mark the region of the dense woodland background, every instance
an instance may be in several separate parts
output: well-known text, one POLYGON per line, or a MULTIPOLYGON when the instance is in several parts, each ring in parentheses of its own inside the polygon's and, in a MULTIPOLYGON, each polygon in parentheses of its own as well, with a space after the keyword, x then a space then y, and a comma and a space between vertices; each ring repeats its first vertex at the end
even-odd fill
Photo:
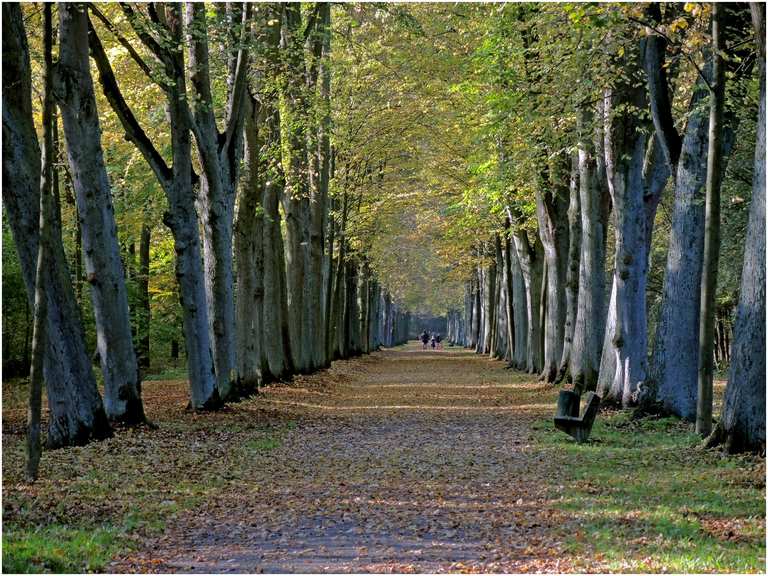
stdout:
POLYGON ((578 391, 596 390, 610 403, 697 419, 705 436, 712 425, 699 391, 713 368, 729 380, 724 411, 709 443, 726 442, 730 450, 765 450, 765 103, 764 6, 697 4, 233 4, 58 4, 51 11, 49 28, 41 5, 3 4, 3 369, 5 378, 25 375, 32 364, 36 282, 47 305, 45 372, 50 415, 46 441, 53 448, 109 435, 111 423, 142 422, 141 379, 170 372, 190 379, 190 407, 209 410, 256 392, 262 384, 327 367, 331 361, 403 342, 417 326, 410 315, 446 316, 449 339, 554 383, 572 382, 578 391), (705 234, 705 208, 719 207, 719 234, 705 234), (716 129, 710 130, 711 105, 724 87, 716 129), (45 268, 36 273, 38 244, 47 246, 45 268), (707 155, 717 148, 723 160, 708 170, 707 155), (700 300, 709 273, 717 289, 700 300), (38 232, 42 205, 48 234, 38 232), (709 341, 712 354, 698 352, 709 341))

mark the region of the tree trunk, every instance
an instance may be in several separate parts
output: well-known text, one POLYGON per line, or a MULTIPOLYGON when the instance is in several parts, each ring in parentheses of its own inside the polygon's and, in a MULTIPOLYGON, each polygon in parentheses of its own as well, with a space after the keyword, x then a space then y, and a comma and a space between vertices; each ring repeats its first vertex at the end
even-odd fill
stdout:
POLYGON ((516 322, 514 304, 514 300, 517 296, 514 292, 514 286, 512 260, 515 257, 508 234, 510 226, 509 219, 505 219, 505 229, 503 247, 502 251, 503 255, 504 269, 504 283, 503 287, 505 298, 504 313, 506 317, 507 347, 506 360, 512 367, 515 362, 516 337, 516 322))
POLYGON ((316 138, 309 138, 310 145, 307 152, 311 155, 310 168, 310 212, 308 285, 309 289, 307 305, 309 316, 311 366, 315 369, 328 366, 329 362, 326 343, 321 336, 325 334, 326 306, 324 274, 326 268, 325 241, 325 234, 328 218, 328 192, 330 176, 330 135, 331 131, 330 118, 330 50, 331 30, 330 26, 331 12, 330 3, 319 3, 317 7, 318 13, 315 34, 315 39, 312 43, 315 61, 309 72, 311 83, 320 85, 316 95, 317 115, 319 119, 316 138), (316 76, 320 77, 319 83, 316 76))
MULTIPOLYGON (((83 329, 67 266, 60 230, 55 224, 51 231, 51 249, 49 265, 44 271, 47 315, 44 373, 50 414, 46 444, 48 448, 85 444, 92 438, 105 438, 111 433, 85 346, 83 329)), ((31 96, 31 77, 29 53, 20 4, 7 3, 2 5, 3 45, 2 103, 3 115, 3 202, 19 256, 20 264, 30 306, 33 307, 36 290, 36 266, 39 242, 40 200, 40 152, 33 120, 31 96)))
MULTIPOLYGON (((204 276, 198 230, 198 217, 194 206, 193 173, 191 153, 190 112, 187 103, 183 52, 162 47, 154 41, 128 4, 122 4, 127 19, 141 40, 163 64, 165 73, 173 82, 160 84, 166 95, 166 107, 169 120, 173 166, 168 167, 162 157, 146 135, 123 98, 106 55, 94 30, 90 29, 90 45, 92 56, 97 66, 104 93, 126 132, 126 137, 136 145, 155 174, 168 200, 169 210, 163 215, 163 222, 172 231, 176 256, 175 270, 183 316, 183 323, 190 390, 190 406, 196 410, 217 407, 218 401, 210 338, 204 276)), ((183 42, 181 4, 168 3, 162 13, 165 30, 174 46, 183 42)))
POLYGON ((537 236, 532 247, 525 231, 517 231, 512 235, 515 245, 524 283, 527 323, 527 342, 526 371, 532 374, 537 374, 541 372, 543 361, 543 345, 541 326, 541 295, 544 260, 543 247, 537 236))
POLYGON ((766 358, 766 324, 765 293, 766 282, 765 223, 766 208, 765 201, 766 188, 765 171, 766 143, 765 138, 766 112, 765 25, 765 5, 761 3, 750 4, 756 37, 759 72, 759 106, 754 164, 752 198, 750 207, 739 301, 735 320, 729 380, 726 390, 721 420, 708 440, 708 444, 724 443, 729 452, 751 451, 765 454, 766 395, 765 390, 766 358))
POLYGON ((262 350, 263 318, 263 221, 262 199, 265 175, 260 161, 263 145, 259 128, 264 122, 259 103, 248 95, 245 126, 245 172, 241 187, 236 217, 234 243, 236 256, 237 282, 236 308, 238 321, 236 326, 237 360, 237 396, 244 396, 255 392, 262 380, 262 360, 265 355, 262 350))
POLYGON ((697 397, 696 432, 706 438, 712 430, 714 321, 716 308, 717 275, 720 244, 720 195, 722 155, 722 129, 725 92, 725 79, 721 52, 724 48, 721 15, 723 8, 719 3, 712 3, 712 84, 710 96, 710 106, 705 205, 704 238, 700 300, 699 327, 699 341, 697 397))
POLYGON ((566 269, 565 286, 565 321, 563 338, 564 342, 556 381, 561 382, 567 376, 576 319, 577 306, 579 287, 579 270, 581 247, 581 222, 579 192, 579 174, 578 158, 574 156, 571 160, 571 169, 569 189, 568 224, 568 236, 569 240, 566 269))
POLYGON ((604 273, 605 249, 604 238, 606 225, 604 212, 602 208, 602 192, 597 171, 594 144, 591 136, 592 112, 582 109, 579 113, 579 191, 581 211, 581 248, 576 320, 571 348, 569 369, 575 390, 581 393, 595 389, 598 377, 605 317, 604 308, 604 273))
POLYGON ((43 104, 42 122, 43 126, 43 145, 41 161, 39 237, 35 279, 35 286, 32 347, 27 429, 27 452, 26 475, 28 482, 34 482, 37 478, 42 449, 41 442, 41 411, 47 315, 44 282, 45 271, 50 265, 52 251, 51 226, 53 214, 53 191, 52 180, 56 177, 54 169, 54 145, 53 141, 54 103, 52 87, 52 48, 53 40, 52 7, 50 3, 43 6, 44 14, 44 31, 43 104))
POLYGON ((702 193, 705 184, 707 148, 708 117, 698 110, 700 101, 707 96, 702 82, 698 81, 689 108, 690 112, 677 169, 675 188, 675 199, 661 306, 649 372, 657 387, 657 397, 668 411, 691 421, 696 418, 698 350, 698 319, 700 300, 701 263, 703 247, 703 235, 697 231, 703 228, 704 212, 702 193))
POLYGON ((139 254, 139 276, 138 280, 139 288, 139 310, 137 326, 137 337, 138 343, 137 358, 140 368, 148 368, 150 364, 150 336, 151 314, 149 287, 149 276, 151 229, 147 223, 142 224, 139 254))
POLYGON ((286 220, 286 263, 291 345, 295 369, 300 373, 306 373, 312 370, 311 338, 315 336, 313 323, 314 316, 311 312, 311 295, 320 286, 315 286, 310 259, 310 229, 311 225, 307 122, 309 107, 307 96, 303 35, 301 31, 302 20, 299 4, 282 4, 282 19, 280 48, 283 55, 281 72, 278 82, 280 103, 282 164, 285 172, 286 188, 283 198, 283 208, 286 220))
POLYGON ((556 380, 563 347, 566 316, 565 287, 567 267, 568 235, 568 222, 567 217, 569 202, 567 190, 565 186, 565 176, 568 172, 568 167, 563 165, 563 158, 556 158, 549 164, 549 181, 542 179, 535 192, 536 210, 540 237, 544 250, 547 267, 545 294, 547 311, 544 322, 544 356, 541 376, 544 381, 552 383, 556 380))
POLYGON ((527 366, 529 342, 528 315, 528 298, 520 260, 512 239, 508 239, 508 253, 510 257, 513 280, 512 284, 513 288, 512 293, 513 306, 514 336, 513 366, 520 370, 526 370, 527 366))
POLYGON ((242 153, 244 110, 245 106, 248 62, 247 40, 251 6, 247 3, 241 19, 241 32, 235 65, 230 67, 228 82, 231 87, 228 102, 224 133, 219 133, 216 122, 211 87, 205 5, 188 2, 185 17, 189 45, 189 77, 194 90, 192 127, 199 155, 202 170, 198 198, 199 213, 203 235, 203 252, 205 267, 205 284, 209 313, 209 323, 218 394, 221 401, 233 398, 237 393, 234 387, 236 360, 233 255, 233 233, 234 203, 242 153))
POLYGON ((73 3, 60 4, 60 50, 57 68, 56 94, 60 104, 69 162, 83 233, 84 260, 91 293, 97 330, 97 343, 105 385, 105 409, 109 419, 134 425, 145 420, 140 393, 137 362, 132 340, 130 318, 123 266, 121 262, 109 182, 103 159, 100 127, 88 55, 88 16, 81 6, 73 3))
POLYGON ((604 107, 606 169, 615 218, 616 248, 609 320, 599 376, 599 390, 602 397, 626 407, 635 402, 637 386, 646 380, 647 360, 646 278, 647 264, 646 219, 644 199, 645 188, 643 174, 646 137, 643 133, 644 125, 638 114, 627 114, 622 109, 644 110, 646 106, 645 87, 631 82, 640 72, 640 49, 629 49, 624 64, 628 80, 618 82, 615 87, 606 91, 604 107), (614 356, 610 366, 605 365, 608 355, 614 356))

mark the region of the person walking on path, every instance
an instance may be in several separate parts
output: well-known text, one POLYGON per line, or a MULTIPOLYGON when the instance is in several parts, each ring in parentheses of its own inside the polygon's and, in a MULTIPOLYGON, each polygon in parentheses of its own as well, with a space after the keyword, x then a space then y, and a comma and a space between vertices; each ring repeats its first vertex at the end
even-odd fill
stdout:
POLYGON ((429 333, 425 330, 424 330, 420 338, 422 342, 423 345, 422 349, 425 350, 427 349, 427 342, 428 344, 430 338, 429 333))

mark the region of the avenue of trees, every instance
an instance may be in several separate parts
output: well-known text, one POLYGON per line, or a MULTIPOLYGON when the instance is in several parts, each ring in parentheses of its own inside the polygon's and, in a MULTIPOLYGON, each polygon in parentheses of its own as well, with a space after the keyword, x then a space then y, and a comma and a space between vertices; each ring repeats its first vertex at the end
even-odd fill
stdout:
POLYGON ((450 339, 556 384, 569 380, 577 391, 597 390, 605 403, 676 415, 693 422, 710 445, 725 443, 729 451, 765 450, 765 5, 661 4, 629 6, 524 6, 502 11, 484 47, 492 57, 479 69, 495 123, 488 127, 489 157, 485 177, 493 194, 489 209, 499 224, 472 246, 477 257, 466 285, 463 305, 449 313, 450 339), (735 242, 743 243, 743 255, 721 265, 740 271, 740 284, 718 301, 718 256, 735 242), (712 431, 712 386, 715 359, 729 373, 722 418, 712 431), (719 214, 734 218, 733 206, 750 196, 751 202, 738 217, 748 218, 745 234, 719 214), (744 179, 745 162, 753 162, 749 180, 744 179), (509 113, 523 117, 507 121, 509 113))
POLYGON ((92 5, 77 3, 35 5, 3 4, 3 204, 32 318, 30 420, 30 455, 39 447, 41 377, 44 373, 50 418, 45 442, 50 449, 108 436, 114 423, 130 425, 145 422, 140 386, 142 370, 150 365, 150 286, 154 204, 163 204, 161 218, 172 238, 172 259, 179 309, 171 319, 182 327, 191 409, 211 409, 255 392, 263 383, 327 367, 332 361, 405 341, 409 316, 382 286, 362 257, 350 249, 346 233, 347 216, 354 208, 346 187, 334 192, 342 207, 330 212, 329 185, 339 162, 331 145, 330 116, 331 75, 329 61, 332 40, 330 4, 179 4, 173 3, 92 5), (138 239, 121 233, 116 218, 142 202, 138 239), (104 388, 102 398, 91 362, 93 340, 104 388), (74 256, 63 246, 64 229, 74 227, 74 256), (147 166, 140 175, 126 174, 139 161, 147 166), (83 318, 90 321, 95 338, 87 339, 83 318))
POLYGON ((257 392, 260 385, 329 367, 330 362, 406 341, 412 313, 447 314, 449 339, 555 384, 571 383, 577 391, 597 390, 607 403, 685 417, 712 445, 723 443, 732 451, 765 449, 765 6, 761 4, 485 4, 155 3, 3 3, 3 370, 30 375, 30 455, 39 445, 42 382, 49 410, 46 445, 53 449, 109 436, 115 426, 145 423, 141 378, 176 363, 189 381, 189 409, 210 410, 257 392), (723 413, 712 430, 712 381, 715 370, 728 371, 723 413))

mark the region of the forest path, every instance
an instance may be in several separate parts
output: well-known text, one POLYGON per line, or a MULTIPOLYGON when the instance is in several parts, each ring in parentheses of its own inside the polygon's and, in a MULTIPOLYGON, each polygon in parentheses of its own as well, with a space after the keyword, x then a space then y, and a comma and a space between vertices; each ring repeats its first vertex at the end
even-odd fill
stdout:
POLYGON ((556 480, 557 469, 530 445, 532 422, 551 414, 556 393, 552 387, 533 382, 531 376, 506 370, 503 364, 458 348, 422 352, 420 344, 413 343, 349 361, 338 362, 328 371, 267 388, 257 398, 240 403, 239 408, 276 408, 291 415, 290 425, 266 439, 246 441, 232 458, 246 458, 233 464, 248 473, 193 509, 170 518, 162 536, 146 543, 145 551, 112 565, 113 570, 201 572, 328 572, 559 571, 561 558, 552 528, 557 521, 547 502, 546 487, 556 480))

